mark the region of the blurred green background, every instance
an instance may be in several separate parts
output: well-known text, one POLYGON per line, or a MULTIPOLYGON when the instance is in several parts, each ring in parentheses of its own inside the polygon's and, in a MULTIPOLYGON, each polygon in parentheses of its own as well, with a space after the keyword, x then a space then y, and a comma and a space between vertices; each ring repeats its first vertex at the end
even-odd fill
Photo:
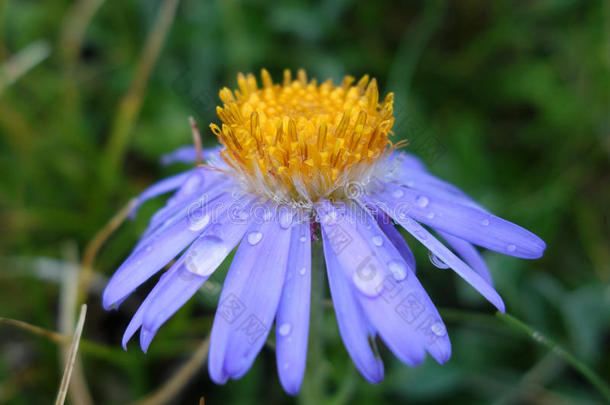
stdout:
MULTIPOLYGON (((71 336, 78 302, 86 297, 77 284, 79 265, 93 237, 140 189, 183 168, 158 165, 159 155, 192 141, 187 117, 193 114, 202 129, 206 145, 215 142, 206 125, 215 120, 218 88, 236 86, 235 73, 268 69, 278 81, 284 68, 306 68, 311 78, 340 80, 344 74, 376 76, 383 92, 396 92, 396 137, 411 140, 410 150, 422 156, 433 172, 462 187, 492 211, 539 234, 549 246, 542 260, 526 261, 484 252, 508 311, 553 340, 597 372, 606 383, 610 377, 610 1, 545 0, 529 1, 320 1, 88 0, 0 0, 0 315, 71 336)), ((581 374, 538 342, 495 318, 492 307, 456 276, 431 266, 423 249, 417 249, 420 279, 446 319, 453 345, 453 358, 443 367, 429 359, 415 370, 401 364, 385 349, 386 379, 378 387, 367 384, 356 372, 340 340, 331 308, 326 309, 322 333, 324 359, 308 365, 307 376, 324 375, 325 404, 403 403, 600 404, 604 398, 581 374)), ((162 198, 144 205, 135 220, 122 225, 98 252, 87 297, 88 312, 80 350, 82 368, 74 373, 69 404, 123 404, 147 397, 147 404, 163 403, 150 394, 162 388, 195 351, 209 331, 217 290, 211 287, 197 295, 164 326, 145 356, 133 341, 127 353, 119 347, 123 328, 153 283, 147 283, 115 313, 105 313, 99 298, 105 281, 131 250, 148 217, 164 203, 162 198)), ((59 339, 0 322, 0 404, 45 404, 54 401, 62 374, 59 339)), ((204 364, 164 403, 194 404, 204 395, 207 403, 313 403, 307 395, 295 399, 283 393, 276 374, 273 349, 266 346, 245 378, 219 387, 211 383, 204 364)))

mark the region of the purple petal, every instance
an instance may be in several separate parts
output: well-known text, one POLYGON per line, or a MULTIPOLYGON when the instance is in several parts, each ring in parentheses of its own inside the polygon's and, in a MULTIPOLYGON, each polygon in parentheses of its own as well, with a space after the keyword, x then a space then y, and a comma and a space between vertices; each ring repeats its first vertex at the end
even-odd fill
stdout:
POLYGON ((208 277, 198 275, 188 270, 183 260, 173 266, 174 271, 165 279, 159 282, 159 289, 145 308, 140 336, 140 342, 142 350, 146 352, 150 343, 161 325, 189 300, 207 279, 208 277))
POLYGON ((501 298, 494 288, 479 275, 461 260, 424 228, 418 223, 405 215, 405 211, 400 207, 390 201, 384 205, 388 210, 387 213, 425 246, 435 255, 478 291, 503 313, 505 309, 504 304, 501 298))
POLYGON ((474 244, 512 256, 532 259, 541 257, 546 246, 544 242, 536 235, 517 225, 477 209, 439 198, 433 195, 401 187, 391 183, 387 183, 384 189, 377 194, 378 205, 387 206, 390 212, 385 211, 394 218, 398 216, 411 217, 431 227, 451 234, 474 244))
POLYGON ((221 194, 231 192, 234 186, 233 180, 224 175, 208 175, 205 182, 202 173, 199 173, 197 177, 193 176, 187 180, 184 185, 173 197, 169 199, 165 207, 158 211, 152 218, 147 228, 141 237, 134 250, 138 250, 147 243, 147 241, 157 233, 161 232, 177 220, 186 215, 192 214, 203 213, 207 208, 210 203, 214 203, 221 194), (190 179, 199 182, 199 186, 195 188, 194 183, 188 184, 190 179), (190 189, 191 185, 194 189, 190 189))
POLYGON ((360 373, 369 382, 375 384, 381 382, 384 376, 384 368, 382 360, 374 353, 368 339, 374 339, 375 331, 367 319, 354 295, 353 288, 349 280, 345 277, 344 270, 339 263, 327 237, 323 234, 324 252, 331 295, 340 333, 346 349, 360 373))
POLYGON ((403 152, 394 152, 389 156, 388 162, 390 165, 390 171, 397 174, 398 176, 402 175, 406 171, 415 170, 425 172, 426 168, 422 160, 416 156, 412 154, 403 152))
POLYGON ((216 199, 209 209, 201 213, 183 216, 162 231, 151 236, 150 241, 146 246, 132 253, 113 275, 106 287, 103 294, 103 302, 104 308, 109 309, 127 296, 141 284, 166 265, 179 253, 184 249, 212 223, 214 218, 234 204, 234 198, 226 194, 216 199))
POLYGON ((311 246, 310 223, 308 221, 294 226, 292 232, 285 280, 276 318, 276 350, 277 366, 281 384, 285 391, 292 395, 296 395, 300 389, 306 366, 310 309, 311 269, 311 246))
MULTIPOLYGON (((182 257, 172 266, 174 270, 173 275, 164 281, 160 292, 156 295, 147 308, 143 320, 143 328, 151 339, 162 325, 181 307, 187 302, 219 266, 242 238, 248 226, 248 222, 234 223, 229 216, 225 215, 222 219, 209 228, 193 243, 182 257)), ((147 346, 143 346, 143 350, 147 350, 147 346)))
POLYGON ((402 278, 406 277, 406 273, 414 271, 396 249, 368 212, 354 204, 348 205, 342 203, 334 206, 327 201, 321 201, 315 205, 322 226, 322 230, 325 234, 342 267, 348 272, 348 276, 362 293, 374 296, 379 294, 378 288, 382 283, 385 270, 389 272, 401 272, 402 278), (384 271, 370 271, 370 265, 378 262, 384 271), (361 225, 364 221, 366 226, 361 225))
POLYGON ((147 308, 150 303, 154 298, 161 290, 164 284, 163 281, 177 270, 173 267, 163 274, 158 282, 145 299, 141 304, 136 312, 130 321, 123 335, 122 342, 123 349, 127 351, 127 344, 132 337, 138 329, 142 326, 143 319, 147 308))
POLYGON ((459 188, 429 173, 421 161, 415 156, 400 152, 396 152, 392 155, 401 155, 397 157, 391 157, 390 165, 394 167, 390 171, 390 178, 394 181, 409 188, 420 190, 448 200, 453 201, 485 211, 487 211, 459 188))
POLYGON ((486 281, 491 285, 493 285, 493 281, 487 265, 485 261, 481 256, 477 249, 470 243, 447 233, 438 231, 438 233, 461 258, 469 265, 486 281))
POLYGON ((400 233, 396 228, 389 217, 378 208, 374 208, 372 212, 376 219, 379 226, 383 231, 391 242, 397 249, 412 270, 416 273, 416 263, 414 255, 408 245, 400 233))
POLYGON ((186 180, 193 174, 193 169, 167 178, 151 185, 136 197, 136 203, 129 213, 130 217, 134 217, 136 214, 139 207, 145 202, 150 199, 178 188, 183 185, 186 180))
POLYGON ((318 204, 316 208, 321 219, 323 233, 347 276, 352 281, 358 292, 355 296, 362 306, 369 319, 385 343, 400 360, 410 365, 417 365, 424 359, 426 350, 441 363, 447 360, 450 354, 450 343, 443 323, 434 306, 416 277, 414 272, 378 226, 376 221, 368 212, 358 206, 352 205, 346 207, 346 215, 333 214, 328 204, 318 204), (400 321, 399 304, 408 301, 414 296, 421 305, 426 316, 416 322, 400 321), (358 257, 359 262, 354 263, 351 257, 358 257), (349 236, 349 243, 345 243, 346 237, 342 233, 349 236), (376 237, 381 237, 381 243, 376 242, 376 237), (326 220, 330 215, 332 222, 326 220))
POLYGON ((226 278, 212 329, 209 363, 210 376, 216 383, 224 383, 228 376, 238 378, 248 370, 265 341, 275 317, 281 294, 286 270, 291 231, 290 227, 284 228, 274 216, 270 221, 262 223, 253 223, 237 251, 226 278))
MULTIPOLYGON (((194 163, 197 158, 197 149, 193 146, 182 146, 175 150, 160 157, 160 161, 162 165, 169 165, 175 163, 194 163)), ((208 161, 214 159, 222 147, 218 146, 213 148, 207 148, 202 150, 202 156, 203 160, 208 161)))

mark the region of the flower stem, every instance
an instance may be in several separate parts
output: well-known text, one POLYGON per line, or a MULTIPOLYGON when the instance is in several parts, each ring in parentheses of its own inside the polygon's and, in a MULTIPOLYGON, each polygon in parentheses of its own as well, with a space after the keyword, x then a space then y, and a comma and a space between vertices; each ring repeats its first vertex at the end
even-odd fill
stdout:
POLYGON ((610 386, 592 369, 569 352, 564 349, 553 341, 515 317, 509 314, 497 312, 495 317, 497 318, 512 328, 520 331, 530 336, 536 342, 546 347, 567 363, 573 367, 599 391, 606 400, 610 401, 610 386))
POLYGON ((324 347, 324 317, 325 263, 321 241, 314 241, 312 245, 311 295, 310 316, 309 338, 307 366, 302 388, 299 398, 299 403, 303 405, 318 405, 324 402, 325 394, 325 383, 327 378, 328 370, 325 364, 324 347))

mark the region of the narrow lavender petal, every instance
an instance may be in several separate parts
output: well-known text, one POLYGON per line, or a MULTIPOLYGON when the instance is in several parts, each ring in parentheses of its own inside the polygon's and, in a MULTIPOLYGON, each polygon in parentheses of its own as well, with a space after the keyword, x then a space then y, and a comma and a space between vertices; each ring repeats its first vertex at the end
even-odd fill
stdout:
POLYGON ((122 346, 124 350, 127 350, 127 345, 129 341, 133 336, 137 330, 141 327, 147 307, 154 298, 161 290, 164 284, 163 281, 177 269, 173 268, 166 272, 162 275, 159 281, 147 296, 141 304, 136 312, 130 321, 123 335, 122 342, 122 346))
POLYGON ((340 333, 346 349, 360 373, 369 382, 375 384, 381 382, 384 376, 384 370, 383 361, 374 353, 369 342, 369 338, 374 338, 375 331, 365 316, 361 307, 354 296, 353 288, 349 280, 344 276, 344 271, 338 261, 327 237, 323 234, 324 252, 331 295, 340 333))
POLYGON ((248 240, 239 247, 245 252, 239 257, 245 258, 240 261, 235 262, 235 269, 245 273, 241 280, 244 284, 235 283, 224 287, 231 293, 238 297, 247 309, 245 318, 238 324, 234 325, 233 333, 229 335, 224 367, 228 374, 234 378, 239 378, 248 371, 256 356, 264 344, 276 314, 285 278, 290 240, 291 229, 283 229, 274 220, 251 229, 252 232, 260 232, 264 238, 256 245, 252 247, 248 240))
MULTIPOLYGON (((349 272, 348 277, 361 290, 369 294, 377 294, 376 290, 378 283, 382 281, 381 273, 373 273, 370 279, 353 276, 370 262, 372 255, 372 240, 367 240, 357 231, 356 224, 357 219, 349 209, 349 205, 342 203, 334 205, 324 199, 315 205, 315 209, 320 219, 321 228, 323 234, 329 241, 328 246, 333 249, 342 268, 349 272)), ((382 237, 381 230, 377 236, 382 237)))
POLYGON ((470 243, 445 232, 439 232, 438 233, 461 258, 469 265, 486 281, 491 285, 493 285, 493 280, 485 260, 481 256, 477 249, 470 243))
POLYGON ((503 313, 505 309, 502 299, 492 286, 488 283, 483 278, 460 259, 417 222, 406 215, 404 210, 391 200, 387 200, 381 205, 388 209, 387 213, 403 227, 416 238, 435 255, 484 296, 488 300, 503 313))
POLYGON ((399 152, 394 152, 390 158, 390 164, 391 168, 389 176, 392 180, 407 187, 430 193, 442 198, 486 211, 485 209, 464 192, 460 189, 452 184, 438 178, 427 171, 424 164, 416 157, 410 154, 399 152))
POLYGON ((446 329, 434 305, 416 277, 414 270, 405 266, 406 262, 398 260, 399 254, 397 249, 388 238, 382 237, 381 242, 374 239, 381 231, 375 218, 362 208, 354 207, 355 216, 359 219, 356 223, 356 231, 367 240, 374 240, 371 252, 372 256, 367 265, 369 270, 357 272, 358 277, 370 277, 370 272, 374 271, 382 275, 383 280, 377 287, 378 295, 373 296, 359 294, 357 297, 371 321, 384 341, 397 357, 409 365, 419 364, 424 358, 424 349, 430 353, 438 362, 442 363, 449 359, 451 351, 450 341, 446 333, 446 329), (425 308, 426 318, 416 325, 412 325, 400 317, 400 301, 410 302, 411 297, 417 297, 418 302, 425 308), (401 300, 395 298, 401 296, 401 300))
POLYGON ((286 269, 291 230, 290 226, 286 229, 278 223, 277 218, 262 223, 254 222, 248 231, 244 240, 238 248, 226 278, 213 325, 210 344, 209 371, 212 381, 223 384, 229 376, 236 378, 244 374, 249 368, 263 345, 270 330, 279 303, 286 269))
POLYGON ((211 207, 200 215, 187 215, 182 217, 162 232, 151 236, 150 241, 145 247, 132 253, 113 275, 106 287, 103 294, 103 308, 110 309, 132 292, 141 284, 166 265, 179 253, 185 248, 211 224, 214 218, 229 207, 235 201, 231 196, 225 194, 217 199, 211 207))
POLYGON ((173 275, 163 282, 162 290, 157 294, 146 309, 143 320, 143 327, 152 337, 158 330, 184 303, 190 299, 201 286, 209 278, 242 238, 248 226, 248 222, 232 223, 230 215, 223 215, 221 219, 208 229, 198 238, 172 267, 173 275))
POLYGON ((541 257, 546 246, 544 242, 537 236, 524 228, 500 218, 477 209, 443 199, 423 192, 402 187, 388 182, 383 190, 378 192, 377 199, 382 205, 387 204, 390 211, 395 210, 387 213, 391 216, 408 216, 433 228, 451 234, 474 244, 509 255, 522 258, 534 259, 541 257))
POLYGON ((207 277, 197 275, 191 272, 181 263, 171 275, 163 281, 159 291, 151 300, 151 301, 145 309, 140 337, 140 343, 143 352, 146 352, 150 343, 161 325, 189 300, 207 279, 207 277))
POLYGON ((168 202, 165 207, 158 211, 152 218, 147 228, 141 237, 134 250, 137 250, 146 244, 149 238, 155 234, 164 230, 176 220, 189 213, 189 206, 191 211, 199 212, 203 212, 209 204, 214 202, 221 194, 231 192, 234 186, 233 180, 224 175, 208 175, 206 180, 201 179, 199 185, 195 189, 188 190, 188 179, 184 187, 179 190, 168 202))
POLYGON ((392 153, 388 159, 388 162, 391 166, 391 171, 399 175, 406 171, 413 170, 422 171, 426 171, 426 167, 424 163, 421 159, 414 155, 409 153, 396 151, 392 153))
MULTIPOLYGON (((420 301, 428 300, 426 306, 428 313, 434 314, 436 310, 416 278, 414 272, 380 228, 374 218, 364 209, 355 205, 343 205, 334 206, 325 201, 315 205, 321 221, 323 235, 328 241, 328 245, 335 254, 346 276, 353 283, 356 298, 361 304, 368 318, 386 344, 400 360, 410 365, 418 364, 424 359, 426 350, 434 357, 443 361, 450 355, 450 344, 448 339, 443 333, 432 339, 427 339, 427 334, 418 330, 419 324, 397 323, 392 308, 388 308, 386 289, 391 288, 390 294, 404 290, 415 293, 420 301)), ((442 322, 438 316, 433 321, 440 328, 442 322)))
POLYGON ((178 188, 183 185, 186 180, 191 176, 193 171, 189 170, 167 178, 151 185, 136 197, 136 203, 129 213, 130 217, 134 217, 136 214, 139 207, 145 202, 150 199, 178 188))
POLYGON ((233 183, 231 178, 219 172, 206 167, 195 169, 191 175, 186 179, 184 183, 176 192, 173 196, 168 199, 166 205, 153 216, 150 222, 149 229, 154 228, 163 222, 179 209, 183 204, 203 195, 209 194, 214 190, 219 190, 218 184, 222 182, 228 189, 233 183))
POLYGON ((416 273, 416 263, 415 256, 402 236, 391 221, 389 217, 378 208, 374 208, 372 213, 376 218, 378 224, 388 238, 397 249, 405 260, 411 269, 416 273))
POLYGON ((300 389, 305 370, 307 355, 310 307, 311 273, 311 244, 310 223, 308 221, 294 225, 292 232, 285 280, 276 318, 276 353, 277 365, 280 381, 285 391, 292 395, 296 395, 300 389))
MULTIPOLYGON (((196 161, 197 157, 197 151, 194 146, 188 145, 190 146, 183 146, 173 151, 168 153, 161 156, 160 161, 162 165, 169 165, 175 163, 192 163, 196 161)), ((207 148, 202 150, 202 156, 203 160, 207 161, 214 158, 215 154, 216 156, 221 147, 215 147, 211 148, 207 148)))
POLYGON ((434 305, 414 274, 410 274, 406 280, 398 282, 391 277, 387 277, 382 288, 382 294, 377 297, 370 297, 362 295, 357 296, 360 304, 387 346, 401 361, 410 366, 416 366, 424 360, 426 350, 438 363, 442 364, 449 360, 451 353, 451 344, 446 327, 434 305))

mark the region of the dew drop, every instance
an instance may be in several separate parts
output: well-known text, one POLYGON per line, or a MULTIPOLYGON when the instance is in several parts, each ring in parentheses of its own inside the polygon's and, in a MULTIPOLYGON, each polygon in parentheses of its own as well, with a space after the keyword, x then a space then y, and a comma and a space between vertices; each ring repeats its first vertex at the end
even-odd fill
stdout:
POLYGON ((381 271, 378 271, 376 267, 372 266, 358 270, 353 273, 352 280, 357 289, 366 296, 375 297, 379 295, 383 288, 384 277, 382 276, 381 271))
POLYGON ((435 335, 440 337, 445 336, 447 332, 445 327, 442 323, 437 321, 431 325, 430 329, 435 335))
POLYGON ((152 247, 153 246, 150 245, 146 246, 145 250, 146 252, 150 252, 152 251, 152 247))
POLYGON ((258 244, 262 238, 262 233, 257 231, 252 231, 254 232, 250 232, 247 237, 248 243, 253 246, 258 244))
POLYGON ((301 236, 299 240, 303 243, 307 241, 307 240, 306 236, 301 236))
POLYGON ((418 196, 416 199, 416 203, 420 208, 424 208, 428 206, 429 202, 429 201, 428 197, 424 196, 418 196))
POLYGON ((517 248, 516 245, 513 244, 509 244, 507 247, 507 251, 510 252, 514 252, 516 249, 517 248))
POLYGON ((410 180, 411 181, 408 181, 404 184, 408 187, 412 187, 414 186, 414 182, 410 180))
POLYGON ((192 273, 202 276, 207 276, 211 274, 226 257, 230 250, 221 238, 212 235, 208 235, 200 239, 186 254, 184 265, 186 269, 192 273))
POLYGON ((238 218, 241 220, 246 220, 248 218, 248 214, 244 211, 240 211, 238 214, 238 218))
POLYGON ((267 222, 268 221, 271 219, 272 215, 272 213, 270 209, 266 208, 263 215, 263 220, 267 222))
POLYGON ((379 247, 383 245, 383 238, 381 236, 377 235, 375 236, 373 236, 372 241, 374 245, 379 247))
POLYGON ((307 270, 307 269, 308 268, 304 267, 299 270, 299 274, 304 275, 306 274, 307 270))
POLYGON ((392 196, 395 198, 401 198, 404 194, 403 190, 399 188, 397 188, 392 192, 392 196))
POLYGON ((425 216, 429 219, 433 219, 435 217, 435 213, 431 212, 430 212, 425 216))
POLYGON ((279 327, 278 331, 281 336, 286 336, 290 334, 291 330, 291 325, 288 323, 284 323, 279 327))
POLYGON ((490 223, 489 219, 484 219, 481 223, 481 225, 486 226, 488 226, 490 223))
POLYGON ((433 252, 429 251, 428 254, 430 262, 436 267, 440 269, 447 269, 450 267, 438 257, 433 252))
POLYGON ((393 260, 388 263, 388 267, 393 276, 395 280, 399 281, 404 280, 407 276, 407 271, 406 267, 403 263, 399 261, 393 260))
POLYGON ((195 218, 188 218, 189 225, 189 229, 192 231, 199 231, 205 227, 210 221, 210 214, 206 214, 201 217, 195 218))
POLYGON ((279 219, 279 223, 280 225, 283 229, 287 229, 292 223, 293 219, 293 215, 291 211, 289 210, 282 210, 280 213, 279 219))

